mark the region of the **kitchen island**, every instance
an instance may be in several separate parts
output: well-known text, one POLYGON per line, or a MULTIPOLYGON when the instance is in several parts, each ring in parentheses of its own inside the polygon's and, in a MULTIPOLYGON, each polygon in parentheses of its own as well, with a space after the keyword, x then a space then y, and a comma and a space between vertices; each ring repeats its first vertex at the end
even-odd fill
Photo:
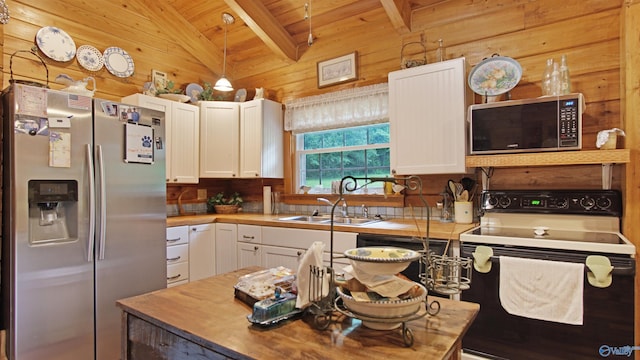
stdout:
POLYGON ((304 358, 323 359, 413 359, 417 357, 429 359, 458 359, 462 337, 479 311, 479 304, 437 298, 441 305, 441 311, 435 316, 426 316, 408 323, 414 334, 414 345, 405 348, 400 330, 380 331, 372 330, 362 326, 360 321, 345 317, 338 318, 326 331, 316 330, 311 324, 311 319, 288 320, 269 329, 253 325, 246 318, 252 311, 251 307, 234 297, 234 286, 240 276, 260 270, 259 266, 246 268, 182 285, 120 300, 116 304, 123 310, 122 321, 122 360, 215 359, 300 359, 304 358))

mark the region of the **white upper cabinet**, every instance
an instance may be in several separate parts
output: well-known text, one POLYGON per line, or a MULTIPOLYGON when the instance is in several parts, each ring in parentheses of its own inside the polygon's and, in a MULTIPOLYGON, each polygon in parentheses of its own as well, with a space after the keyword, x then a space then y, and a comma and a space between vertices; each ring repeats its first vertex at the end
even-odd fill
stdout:
POLYGON ((124 103, 165 112, 165 136, 164 143, 166 147, 166 175, 167 183, 199 183, 199 154, 200 110, 197 106, 140 94, 134 94, 121 99, 124 103))
POLYGON ((411 68, 389 73, 389 102, 391 171, 394 175, 465 173, 466 137, 466 111, 472 97, 466 85, 466 70, 464 57, 411 68))
POLYGON ((240 176, 244 178, 253 178, 257 177, 270 178, 283 178, 283 117, 282 104, 268 100, 262 99, 241 103, 240 112, 240 176))
POLYGON ((240 108, 240 103, 233 102, 213 101, 200 101, 201 122, 200 127, 201 140, 200 145, 200 177, 205 178, 235 178, 239 177, 239 158, 240 128, 239 124, 240 108))
POLYGON ((200 178, 283 178, 283 121, 282 104, 264 99, 259 99, 241 103, 208 101, 200 102, 201 112, 201 142, 200 178))

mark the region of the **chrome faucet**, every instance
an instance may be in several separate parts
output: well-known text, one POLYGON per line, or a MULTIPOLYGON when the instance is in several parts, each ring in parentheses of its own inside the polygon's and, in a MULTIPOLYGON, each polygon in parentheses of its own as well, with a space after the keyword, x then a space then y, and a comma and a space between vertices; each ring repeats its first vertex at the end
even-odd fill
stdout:
MULTIPOLYGON (((348 217, 348 209, 347 204, 345 199, 343 199, 342 202, 342 210, 341 208, 342 217, 348 217)), ((333 207, 334 204, 329 200, 325 198, 320 197, 316 199, 318 200, 316 201, 324 203, 332 207, 333 207)))
POLYGON ((368 207, 364 204, 362 204, 362 210, 363 216, 364 218, 368 218, 369 216, 369 211, 368 207))

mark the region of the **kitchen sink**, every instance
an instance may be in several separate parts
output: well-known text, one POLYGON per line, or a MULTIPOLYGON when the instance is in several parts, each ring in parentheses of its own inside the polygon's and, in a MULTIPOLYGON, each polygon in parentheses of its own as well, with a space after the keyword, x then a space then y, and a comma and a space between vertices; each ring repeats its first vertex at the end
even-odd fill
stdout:
MULTIPOLYGON (((297 216, 284 217, 277 219, 283 221, 292 221, 310 223, 330 225, 331 221, 331 217, 328 215, 313 216, 303 215, 295 215, 297 216)), ((342 225, 361 226, 381 221, 381 219, 358 218, 348 217, 334 217, 334 225, 342 225)))
POLYGON ((295 215, 297 216, 283 217, 278 219, 278 220, 287 221, 296 221, 303 222, 316 223, 329 222, 330 220, 331 219, 329 215, 318 216, 300 215, 295 215))

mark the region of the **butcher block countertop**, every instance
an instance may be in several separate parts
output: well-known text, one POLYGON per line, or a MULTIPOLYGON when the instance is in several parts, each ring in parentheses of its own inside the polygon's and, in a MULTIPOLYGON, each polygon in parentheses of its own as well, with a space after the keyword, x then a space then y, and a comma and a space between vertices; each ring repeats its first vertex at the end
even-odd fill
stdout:
MULTIPOLYGON (((171 217, 167 218, 167 226, 195 225, 218 222, 223 223, 231 223, 281 227, 291 227, 324 230, 330 230, 330 226, 326 224, 316 224, 297 221, 284 221, 278 219, 294 215, 281 215, 245 214, 239 213, 237 214, 207 214, 171 217)), ((392 219, 361 226, 335 225, 333 231, 381 234, 407 236, 424 236, 426 231, 426 221, 421 219, 414 220, 410 219, 397 219, 392 219)), ((459 240, 459 234, 472 228, 478 224, 443 223, 437 220, 430 220, 429 233, 430 238, 459 240)))
POLYGON ((288 320, 269 328, 252 325, 246 318, 252 311, 251 307, 234 297, 234 286, 241 275, 261 270, 261 267, 250 267, 182 285, 120 300, 116 303, 123 311, 123 326, 122 359, 129 360, 192 359, 216 359, 220 358, 243 359, 368 359, 459 359, 461 339, 479 311, 479 304, 437 298, 441 305, 441 311, 435 316, 426 316, 407 323, 414 335, 414 344, 405 348, 400 329, 379 331, 363 327, 360 321, 342 315, 325 331, 314 329, 309 318, 288 320))

